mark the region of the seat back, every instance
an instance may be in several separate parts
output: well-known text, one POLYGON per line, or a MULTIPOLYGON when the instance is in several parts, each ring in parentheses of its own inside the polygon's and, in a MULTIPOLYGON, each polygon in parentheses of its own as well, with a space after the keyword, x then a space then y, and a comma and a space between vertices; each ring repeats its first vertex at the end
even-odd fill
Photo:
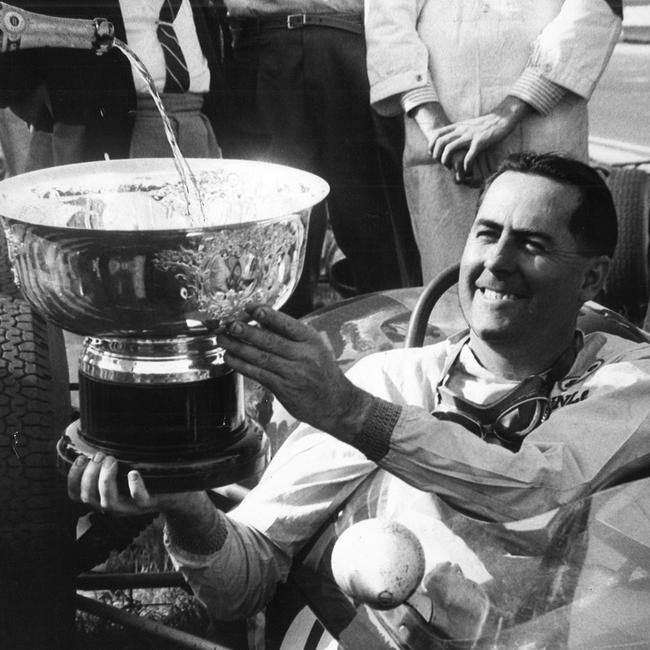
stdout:
MULTIPOLYGON (((648 311, 648 298, 650 291, 649 249, 650 229, 650 174, 637 166, 613 166, 599 168, 612 194, 618 217, 618 241, 603 295, 598 299, 606 306, 624 315, 638 326, 644 324, 644 317, 648 311)), ((650 326, 649 321, 644 327, 650 326)))

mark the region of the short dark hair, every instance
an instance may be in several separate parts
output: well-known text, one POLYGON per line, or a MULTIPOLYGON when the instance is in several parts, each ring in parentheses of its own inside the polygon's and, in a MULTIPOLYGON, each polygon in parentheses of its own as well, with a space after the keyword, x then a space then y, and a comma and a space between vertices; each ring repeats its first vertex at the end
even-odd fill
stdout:
POLYGON ((497 177, 508 171, 542 176, 577 189, 580 195, 580 202, 570 218, 569 229, 576 239, 582 253, 591 256, 606 255, 613 258, 618 236, 617 215, 611 192, 600 173, 588 165, 565 155, 554 153, 521 152, 510 155, 502 162, 494 173, 485 181, 480 194, 478 204, 479 208, 486 192, 497 177))

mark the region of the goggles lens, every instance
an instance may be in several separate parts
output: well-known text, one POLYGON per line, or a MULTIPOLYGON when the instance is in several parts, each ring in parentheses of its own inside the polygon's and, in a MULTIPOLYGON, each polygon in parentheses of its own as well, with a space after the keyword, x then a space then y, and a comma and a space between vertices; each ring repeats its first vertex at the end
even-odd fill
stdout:
POLYGON ((493 424, 493 431, 496 436, 505 441, 509 441, 526 436, 544 420, 551 400, 544 396, 538 396, 529 398, 511 407, 500 415, 493 424))

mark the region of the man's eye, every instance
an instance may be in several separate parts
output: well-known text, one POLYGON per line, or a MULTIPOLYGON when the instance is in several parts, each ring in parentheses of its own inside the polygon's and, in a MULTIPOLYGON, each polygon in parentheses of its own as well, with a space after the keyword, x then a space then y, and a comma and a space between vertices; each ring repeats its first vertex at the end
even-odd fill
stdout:
POLYGON ((475 232, 476 238, 483 241, 494 241, 499 239, 499 233, 494 230, 486 229, 480 229, 475 232))
POLYGON ((524 246, 527 251, 532 254, 543 254, 547 252, 547 249, 544 243, 536 240, 527 240, 524 242, 524 246))

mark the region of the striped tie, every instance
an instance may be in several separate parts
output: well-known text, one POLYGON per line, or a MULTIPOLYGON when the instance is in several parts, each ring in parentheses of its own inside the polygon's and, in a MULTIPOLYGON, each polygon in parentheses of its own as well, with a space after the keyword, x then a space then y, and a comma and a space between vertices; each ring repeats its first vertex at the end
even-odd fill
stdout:
POLYGON ((157 35, 163 50, 166 67, 166 79, 164 93, 182 93, 189 90, 190 81, 188 68, 174 29, 173 24, 183 0, 164 0, 160 11, 157 35))

